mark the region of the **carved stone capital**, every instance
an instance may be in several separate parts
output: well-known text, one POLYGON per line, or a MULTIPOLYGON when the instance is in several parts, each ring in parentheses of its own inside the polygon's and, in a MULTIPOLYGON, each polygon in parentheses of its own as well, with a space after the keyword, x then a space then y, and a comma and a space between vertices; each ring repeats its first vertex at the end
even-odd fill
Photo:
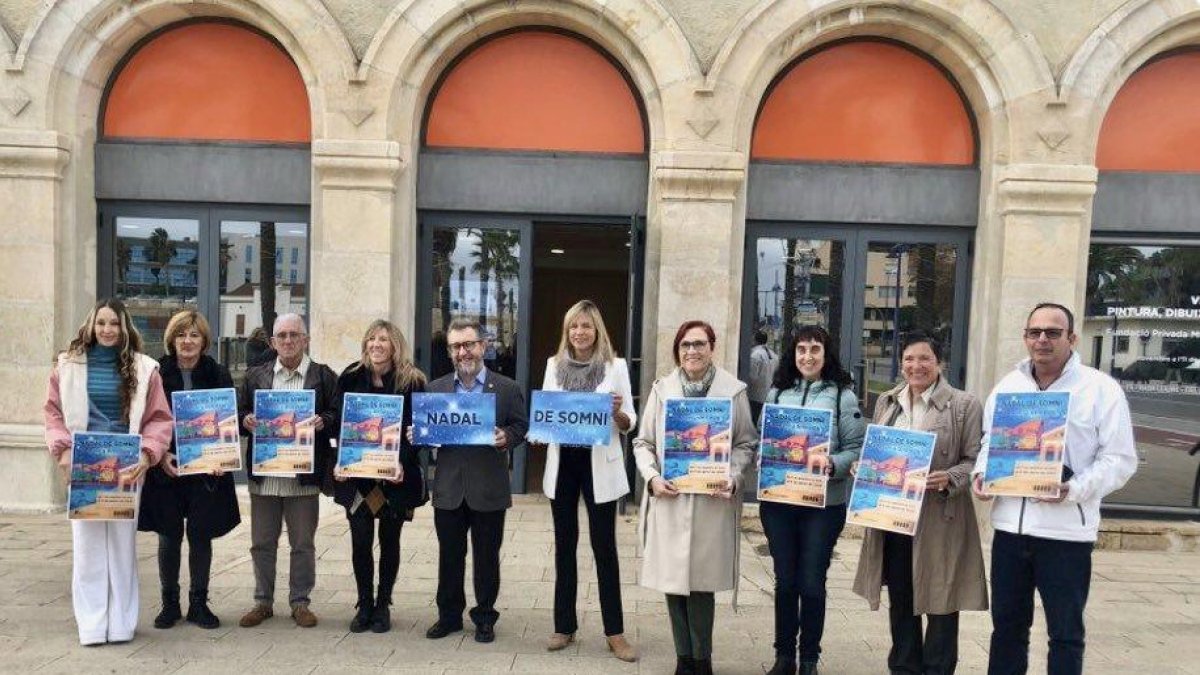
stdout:
POLYGON ((43 131, 10 129, 0 131, 0 177, 19 179, 48 180, 58 181, 62 179, 63 171, 70 156, 69 144, 66 137, 55 132, 43 131))
POLYGON ((393 192, 396 187, 396 178, 404 166, 399 143, 388 141, 317 140, 312 145, 313 165, 320 188, 327 189, 359 190, 393 192))
POLYGON ((746 175, 746 156, 737 152, 662 152, 656 158, 655 178, 664 200, 688 201, 734 201, 745 183, 746 175))
POLYGON ((1095 166, 1081 165, 1019 164, 1000 167, 998 174, 1001 214, 1070 215, 1080 216, 1085 213, 1096 190, 1098 172, 1095 166))

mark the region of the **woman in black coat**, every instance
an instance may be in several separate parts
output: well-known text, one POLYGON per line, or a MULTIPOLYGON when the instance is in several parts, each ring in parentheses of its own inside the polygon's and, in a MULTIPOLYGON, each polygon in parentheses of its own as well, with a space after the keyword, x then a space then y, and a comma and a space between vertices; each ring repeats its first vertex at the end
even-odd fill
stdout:
MULTIPOLYGON (((403 523, 412 519, 414 509, 428 501, 417 453, 402 436, 400 454, 400 476, 395 480, 336 478, 334 500, 346 508, 352 539, 352 561, 358 594, 357 612, 350 625, 351 632, 364 632, 368 627, 377 634, 390 630, 390 606, 400 560, 400 536, 403 523), (375 593, 373 548, 376 526, 380 543, 379 582, 375 593)), ((403 429, 411 425, 411 393, 425 391, 426 377, 413 363, 408 345, 399 329, 388 321, 376 320, 368 328, 362 341, 361 359, 347 368, 339 377, 335 411, 342 415, 345 393, 404 395, 403 429)))
MULTIPOLYGON (((179 581, 182 542, 185 532, 188 538, 190 582, 187 621, 208 629, 218 628, 220 623, 207 604, 212 555, 212 539, 224 536, 241 522, 232 474, 215 471, 210 475, 177 476, 174 441, 169 454, 148 472, 141 498, 138 530, 158 532, 159 538, 158 561, 162 593, 162 609, 153 622, 156 628, 169 628, 182 618, 179 581)), ((160 360, 160 373, 169 402, 174 391, 232 388, 233 383, 228 369, 206 354, 211 338, 209 324, 200 313, 185 309, 171 317, 164 335, 165 354, 160 360)))

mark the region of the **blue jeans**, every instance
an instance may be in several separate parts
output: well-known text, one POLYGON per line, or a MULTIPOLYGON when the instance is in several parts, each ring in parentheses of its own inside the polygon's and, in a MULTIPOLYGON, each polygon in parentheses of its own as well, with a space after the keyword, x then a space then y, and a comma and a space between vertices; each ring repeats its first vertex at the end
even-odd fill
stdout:
POLYGON ((996 530, 992 551, 992 597, 991 610, 993 625, 989 655, 989 675, 1021 675, 1027 672, 1030 628, 1033 620, 1035 588, 1042 598, 1049 637, 1048 673, 1052 675, 1077 675, 1083 672, 1085 630, 1083 616, 1090 585, 1092 542, 1063 541, 1013 534, 996 530))
POLYGON ((820 644, 824 629, 826 605, 826 578, 834 547, 845 523, 847 508, 845 504, 819 509, 767 502, 761 502, 760 515, 769 544, 775 575, 775 635, 774 646, 777 658, 795 660, 798 640, 800 662, 817 662, 821 651, 820 644))

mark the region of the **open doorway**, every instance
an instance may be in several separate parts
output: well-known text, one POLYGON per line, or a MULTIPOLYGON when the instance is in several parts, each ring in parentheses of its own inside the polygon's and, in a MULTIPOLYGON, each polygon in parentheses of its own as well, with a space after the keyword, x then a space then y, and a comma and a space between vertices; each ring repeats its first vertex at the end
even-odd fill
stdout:
MULTIPOLYGON (((563 318, 568 308, 581 299, 590 299, 599 307, 615 350, 620 356, 627 356, 628 352, 630 229, 628 225, 613 225, 552 222, 535 222, 533 229, 532 263, 533 269, 530 321, 530 389, 541 389, 548 358, 558 350, 563 318)), ((544 453, 533 452, 525 470, 530 492, 537 492, 545 462, 544 453)))

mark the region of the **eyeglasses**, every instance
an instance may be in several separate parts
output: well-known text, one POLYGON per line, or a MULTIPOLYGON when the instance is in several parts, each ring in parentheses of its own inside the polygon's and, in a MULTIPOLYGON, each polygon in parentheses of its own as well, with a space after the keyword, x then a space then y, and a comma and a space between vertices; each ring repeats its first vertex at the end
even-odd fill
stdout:
POLYGON ((273 335, 274 339, 281 341, 295 340, 299 340, 307 336, 306 334, 301 332, 284 332, 273 335))
POLYGON ((1038 340, 1043 334, 1049 340, 1056 340, 1062 337, 1065 333, 1064 329, 1058 328, 1025 328, 1024 335, 1027 339, 1034 340, 1038 340))
POLYGON ((454 353, 460 350, 471 351, 483 341, 481 340, 469 340, 454 343, 450 343, 447 345, 450 352, 454 353))
POLYGON ((699 340, 697 341, 684 341, 679 343, 679 349, 681 352, 694 351, 702 351, 709 346, 709 341, 699 340))

